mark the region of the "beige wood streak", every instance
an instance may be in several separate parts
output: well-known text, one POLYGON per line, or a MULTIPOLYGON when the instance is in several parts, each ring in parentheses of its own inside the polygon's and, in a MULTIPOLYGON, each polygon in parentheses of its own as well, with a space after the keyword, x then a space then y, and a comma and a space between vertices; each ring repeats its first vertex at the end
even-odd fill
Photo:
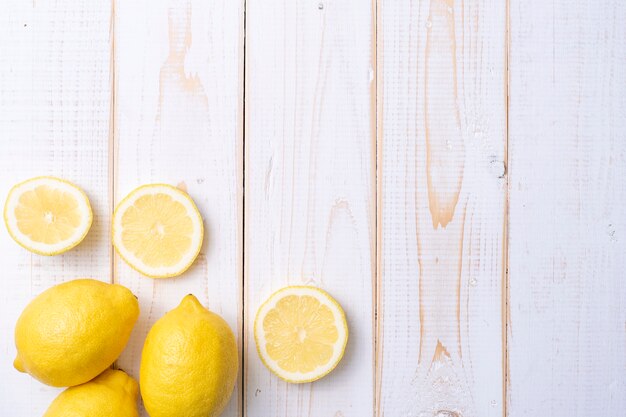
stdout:
POLYGON ((626 3, 616 1, 556 1, 552 2, 512 0, 510 20, 511 39, 510 108, 510 294, 508 410, 511 417, 538 415, 549 417, 623 415, 626 407, 626 285, 624 280, 626 265, 626 98, 626 3))
POLYGON ((504 222, 506 187, 506 102, 505 98, 506 20, 505 4, 497 1, 470 1, 433 0, 402 2, 379 2, 378 51, 379 73, 378 111, 379 165, 379 299, 377 416, 503 416, 504 348, 503 344, 504 222))
POLYGON ((9 236, 3 225, 0 234, 0 251, 2 255, 2 277, 0 281, 0 382, 0 409, 13 415, 26 416, 42 415, 52 400, 61 390, 43 385, 26 374, 18 373, 12 366, 15 351, 13 335, 15 322, 23 309, 32 298, 55 284, 81 277, 91 277, 106 281, 110 279, 108 187, 107 177, 110 86, 109 58, 110 54, 110 4, 85 1, 30 2, 12 0, 3 2, 0 17, 0 154, 0 194, 3 203, 10 188, 16 183, 34 176, 53 175, 72 181, 83 189, 89 197, 94 214, 94 220, 90 233, 80 245, 65 254, 49 257, 33 254, 18 246, 9 236))
POLYGON ((309 416, 367 416, 373 414, 373 292, 375 233, 375 135, 373 31, 374 9, 360 0, 296 2, 285 0, 248 0, 246 17, 246 91, 245 304, 245 411, 247 416, 309 416), (329 291, 345 309, 350 331, 350 337, 344 359, 329 376, 311 384, 286 384, 267 370, 258 357, 253 336, 253 322, 258 307, 270 294, 284 286, 298 284, 315 285, 329 291))
MULTIPOLYGON (((242 327, 242 167, 243 153, 242 138, 243 2, 227 0, 206 2, 197 0, 117 1, 115 5, 115 164, 115 198, 118 202, 134 188, 145 183, 160 182, 176 185, 188 192, 197 204, 204 219, 205 241, 199 257, 188 271, 176 278, 153 280, 133 271, 116 255, 115 280, 128 287, 140 298, 141 316, 126 350, 117 365, 137 377, 143 341, 152 324, 166 312, 176 307, 186 294, 193 293, 207 307, 225 318, 239 339, 242 327)), ((224 416, 241 416, 241 386, 239 382, 224 416)))

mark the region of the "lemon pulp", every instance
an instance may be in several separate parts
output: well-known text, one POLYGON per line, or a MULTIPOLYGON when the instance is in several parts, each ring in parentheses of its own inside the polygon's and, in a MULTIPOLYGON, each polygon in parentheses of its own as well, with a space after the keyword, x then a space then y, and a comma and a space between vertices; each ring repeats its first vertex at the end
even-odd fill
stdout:
POLYGON ((10 191, 5 204, 4 217, 7 228, 13 239, 19 244, 29 250, 42 255, 54 255, 67 251, 82 241, 90 228, 92 220, 92 213, 88 198, 78 187, 66 181, 52 177, 36 177, 15 185, 10 191))
POLYGON ((123 215, 121 220, 122 228, 122 241, 125 247, 146 264, 153 267, 170 266, 174 265, 182 259, 184 253, 190 249, 193 231, 192 222, 183 205, 165 194, 158 193, 140 197, 135 202, 123 215))
POLYGON ((287 371, 304 373, 313 371, 316 367, 328 363, 333 353, 333 346, 338 340, 338 331, 332 311, 313 297, 290 295, 277 302, 276 307, 270 310, 263 320, 263 329, 268 341, 266 346, 269 357, 275 361, 283 369, 287 371))
POLYGON ((145 275, 155 278, 164 278, 180 275, 192 264, 200 250, 203 237, 203 226, 202 219, 195 204, 188 194, 174 187, 163 184, 150 184, 137 188, 122 200, 115 210, 113 221, 113 244, 120 255, 130 266, 145 275))
POLYGON ((334 369, 343 355, 348 336, 348 331, 344 313, 340 306, 329 294, 315 287, 294 286, 284 288, 276 292, 262 305, 257 314, 254 327, 255 339, 260 357, 266 366, 277 375, 288 382, 309 382, 319 379, 334 369))

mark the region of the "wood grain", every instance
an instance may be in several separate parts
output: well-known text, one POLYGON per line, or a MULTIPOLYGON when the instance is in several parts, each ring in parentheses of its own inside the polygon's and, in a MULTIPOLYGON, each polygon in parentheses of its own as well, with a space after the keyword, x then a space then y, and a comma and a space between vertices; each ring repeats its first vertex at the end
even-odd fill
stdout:
POLYGON ((375 11, 362 1, 327 1, 248 0, 246 19, 245 254, 245 415, 252 417, 369 416, 373 411, 374 376, 373 371, 373 292, 375 233, 375 135, 373 30, 375 11), (263 366, 257 354, 253 334, 253 322, 258 307, 273 292, 285 286, 298 284, 319 286, 334 296, 346 311, 350 337, 344 359, 330 375, 314 383, 297 385, 283 382, 263 366))
MULTIPOLYGON (((115 200, 119 201, 134 188, 145 183, 163 182, 178 186, 187 191, 197 204, 204 219, 206 237, 200 255, 189 271, 176 278, 153 280, 133 271, 116 255, 115 281, 129 287, 140 299, 141 316, 125 352, 118 362, 118 366, 137 376, 143 341, 152 324, 166 312, 177 306, 185 294, 192 293, 209 309, 223 316, 237 335, 242 333, 242 171, 243 153, 242 138, 243 2, 227 0, 207 2, 193 0, 116 2, 115 15, 115 200)), ((241 416, 241 384, 239 383, 223 416, 241 416)))
POLYGON ((380 238, 378 254, 379 296, 377 416, 494 416, 503 414, 504 348, 503 343, 502 296, 504 287, 506 166, 506 50, 505 3, 490 0, 474 1, 431 0, 403 2, 379 2, 378 49, 379 188, 378 227, 380 238))
POLYGON ((16 182, 37 175, 55 175, 75 182, 88 193, 96 217, 86 241, 65 255, 44 258, 20 248, 1 227, 0 239, 4 276, 0 281, 0 408, 18 416, 41 416, 58 391, 12 369, 14 324, 25 305, 37 294, 57 283, 84 276, 126 284, 140 299, 142 313, 129 345, 116 365, 137 376, 143 341, 151 325, 190 292, 227 320, 239 338, 243 374, 224 416, 275 417, 361 417, 618 416, 626 409, 626 256, 626 51, 626 6, 619 1, 375 0, 246 0, 30 1, 6 0, 0 18, 0 195, 4 197, 16 182), (351 335, 345 358, 331 375, 312 384, 288 385, 269 372, 259 360, 251 331, 257 308, 275 289, 294 284, 316 285, 330 292, 346 309, 351 335), (195 266, 178 279, 153 280, 139 275, 112 253, 109 233, 112 208, 133 188, 149 182, 166 182, 190 192, 204 217, 207 238, 195 266))
POLYGON ((622 2, 584 0, 574 3, 559 0, 546 7, 545 2, 513 0, 511 5, 510 136, 510 294, 508 410, 511 417, 541 415, 549 417, 623 415, 626 404, 626 286, 624 279, 626 244, 626 82, 626 5, 622 2))
POLYGON ((110 276, 108 177, 108 150, 110 87, 110 5, 98 2, 63 0, 54 2, 3 1, 0 17, 0 151, 0 193, 3 205, 9 189, 17 182, 39 175, 54 175, 74 182, 86 192, 92 205, 94 220, 90 233, 80 245, 65 254, 49 257, 33 254, 18 246, 9 236, 3 225, 0 234, 3 276, 0 280, 0 382, 0 414, 10 411, 13 416, 41 416, 52 400, 61 390, 43 385, 26 374, 19 374, 12 366, 15 351, 13 333, 15 323, 24 307, 37 295, 55 284, 81 277, 91 277, 109 282, 110 276))

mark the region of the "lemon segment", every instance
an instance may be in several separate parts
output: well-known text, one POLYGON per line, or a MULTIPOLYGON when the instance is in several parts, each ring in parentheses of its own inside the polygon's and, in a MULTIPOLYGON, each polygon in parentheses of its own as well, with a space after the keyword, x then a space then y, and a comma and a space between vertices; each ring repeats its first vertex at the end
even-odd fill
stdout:
POLYGON ((179 275, 189 268, 200 251, 203 238, 203 222, 195 203, 186 193, 172 186, 164 184, 152 184, 138 187, 121 201, 115 210, 113 218, 113 243, 120 256, 133 268, 144 275, 154 278, 165 278, 179 275))
POLYGON ((290 286, 275 292, 258 310, 254 325, 254 334, 258 352, 264 364, 275 374, 288 382, 301 383, 314 381, 324 376, 334 369, 343 356, 348 337, 348 330, 344 312, 339 304, 327 293, 315 287, 305 286, 290 286))
POLYGON ((76 246, 84 239, 92 224, 92 210, 88 199, 84 192, 72 183, 53 177, 36 177, 15 185, 9 192, 4 209, 4 218, 7 229, 12 238, 23 247, 38 254, 50 256, 62 253, 76 246))

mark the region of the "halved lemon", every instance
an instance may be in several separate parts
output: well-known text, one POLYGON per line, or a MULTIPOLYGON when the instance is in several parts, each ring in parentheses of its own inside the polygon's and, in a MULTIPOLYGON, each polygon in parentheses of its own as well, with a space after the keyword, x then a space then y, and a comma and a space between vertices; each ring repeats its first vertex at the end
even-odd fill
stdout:
POLYGON ((254 325, 254 333, 257 350, 262 361, 268 369, 287 382, 298 383, 311 382, 321 378, 333 370, 342 358, 348 338, 348 329, 344 313, 340 305, 327 293, 319 288, 308 286, 290 286, 275 292, 258 310, 254 325))
POLYGON ((62 253, 78 245, 84 238, 91 227, 93 216, 88 197, 82 190, 70 182, 54 177, 35 177, 15 185, 9 192, 4 209, 4 220, 9 233, 16 242, 25 248, 35 253, 48 256, 62 253))
POLYGON ((113 243, 119 255, 133 268, 144 275, 154 278, 166 278, 180 275, 190 267, 200 251, 203 238, 203 221, 195 204, 188 194, 175 187, 164 184, 148 184, 135 189, 123 199, 115 209, 113 219, 113 243))

